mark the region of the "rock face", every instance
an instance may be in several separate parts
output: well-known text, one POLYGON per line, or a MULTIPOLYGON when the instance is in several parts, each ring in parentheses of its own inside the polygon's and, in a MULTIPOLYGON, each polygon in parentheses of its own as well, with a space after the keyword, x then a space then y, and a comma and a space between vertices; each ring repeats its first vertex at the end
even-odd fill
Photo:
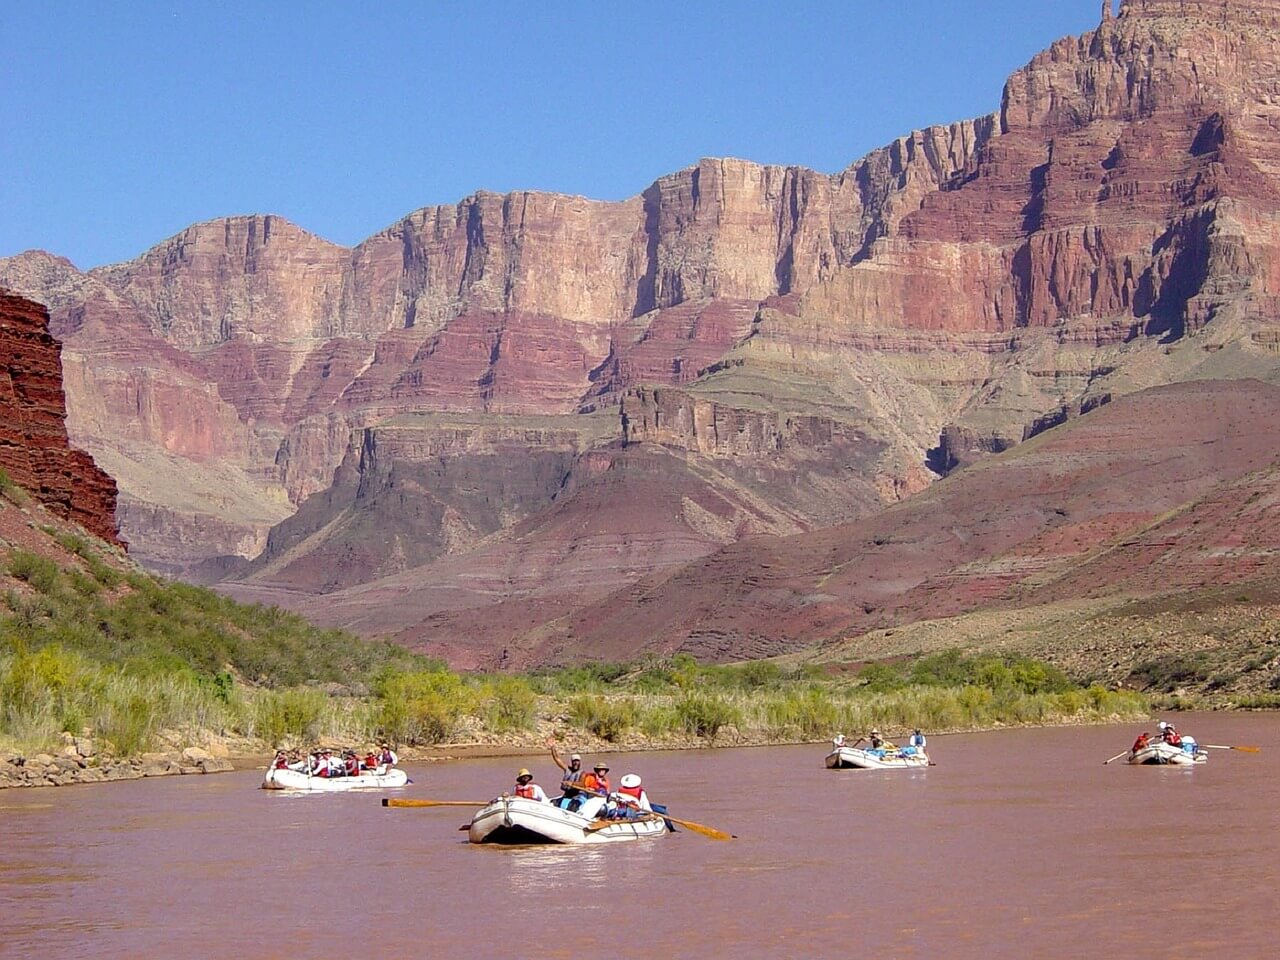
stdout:
POLYGON ((96 466, 92 458, 68 442, 58 342, 48 333, 48 313, 42 305, 0 290, 0 469, 50 509, 74 521, 105 541, 118 544, 115 520, 116 487, 114 481, 96 466))
POLYGON ((413 601, 342 621, 461 649, 469 626, 492 613, 495 638, 529 634, 528 649, 569 651, 574 644, 537 633, 587 595, 582 567, 550 561, 549 549, 618 552, 631 583, 745 536, 797 534, 866 516, 922 491, 939 475, 980 461, 1101 403, 1163 384, 1205 379, 1280 378, 1280 97, 1272 77, 1280 63, 1280 0, 1135 0, 1104 8, 1097 30, 1057 42, 1008 79, 997 111, 980 119, 913 132, 835 174, 707 159, 618 204, 536 193, 488 194, 415 212, 351 250, 334 246, 275 217, 239 217, 196 225, 131 262, 84 273, 45 253, 0 261, 0 281, 45 297, 64 345, 72 434, 120 481, 122 526, 144 562, 170 572, 234 578, 240 590, 322 611, 327 604, 411 596, 413 601), (649 533, 640 503, 679 548, 641 552, 632 538, 649 533), (658 494, 662 470, 681 499, 658 494), (542 572, 530 586, 517 558, 542 572), (478 590, 466 564, 487 571, 478 590))

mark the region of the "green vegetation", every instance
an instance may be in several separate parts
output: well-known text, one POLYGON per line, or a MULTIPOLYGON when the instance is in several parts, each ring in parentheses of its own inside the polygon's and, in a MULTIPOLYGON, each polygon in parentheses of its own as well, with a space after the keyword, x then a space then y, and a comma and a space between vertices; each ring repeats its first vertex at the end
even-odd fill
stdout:
MULTIPOLYGON (((919 725, 932 731, 1144 715, 1148 704, 1138 695, 1077 686, 1055 667, 1025 657, 948 652, 839 673, 812 665, 789 669, 770 662, 710 667, 682 654, 633 664, 580 665, 519 676, 465 675, 391 645, 365 643, 340 631, 321 630, 279 609, 238 604, 209 590, 124 570, 88 538, 45 530, 76 561, 64 566, 39 553, 12 548, 2 564, 12 586, 0 596, 0 742, 33 752, 53 748, 62 733, 94 736, 105 753, 126 756, 215 734, 271 745, 299 745, 316 742, 424 744, 493 737, 540 741, 539 722, 552 717, 563 735, 591 736, 608 743, 639 743, 641 737, 672 742, 750 742, 824 739, 839 731, 860 732, 876 725, 891 731, 919 725)), ((1151 686, 1163 686, 1184 672, 1181 664, 1151 666, 1151 686)))
POLYGON ((11 478, 7 471, 0 469, 0 496, 19 506, 25 505, 29 499, 29 494, 11 478))

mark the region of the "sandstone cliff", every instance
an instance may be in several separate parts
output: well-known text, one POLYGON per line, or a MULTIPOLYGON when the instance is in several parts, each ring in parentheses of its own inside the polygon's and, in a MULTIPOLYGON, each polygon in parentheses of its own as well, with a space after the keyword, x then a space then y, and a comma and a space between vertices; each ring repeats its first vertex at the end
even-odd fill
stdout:
POLYGON ((42 305, 0 290, 0 469, 52 511, 75 522, 105 541, 118 544, 115 520, 116 487, 114 481, 95 465, 91 457, 70 445, 65 425, 66 416, 58 342, 48 333, 48 313, 42 305))

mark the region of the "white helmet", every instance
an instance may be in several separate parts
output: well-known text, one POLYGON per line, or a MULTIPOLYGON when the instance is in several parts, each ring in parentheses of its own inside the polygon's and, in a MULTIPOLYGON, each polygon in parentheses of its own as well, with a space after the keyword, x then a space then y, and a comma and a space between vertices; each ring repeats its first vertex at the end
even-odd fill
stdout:
POLYGON ((627 774, 622 777, 619 784, 623 787, 632 788, 640 786, 642 781, 640 776, 633 774, 627 774))
POLYGON ((1160 721, 1157 725, 1159 729, 1163 731, 1169 725, 1164 721, 1160 721))

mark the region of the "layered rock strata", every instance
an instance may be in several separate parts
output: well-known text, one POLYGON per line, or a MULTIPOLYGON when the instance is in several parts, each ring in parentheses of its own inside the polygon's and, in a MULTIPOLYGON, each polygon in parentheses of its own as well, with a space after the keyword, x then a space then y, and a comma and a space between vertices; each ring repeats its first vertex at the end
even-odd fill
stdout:
POLYGON ((0 469, 52 511, 75 522, 107 542, 118 544, 115 516, 116 485, 86 453, 71 446, 67 433, 59 344, 48 332, 49 315, 43 305, 0 290, 0 469))

